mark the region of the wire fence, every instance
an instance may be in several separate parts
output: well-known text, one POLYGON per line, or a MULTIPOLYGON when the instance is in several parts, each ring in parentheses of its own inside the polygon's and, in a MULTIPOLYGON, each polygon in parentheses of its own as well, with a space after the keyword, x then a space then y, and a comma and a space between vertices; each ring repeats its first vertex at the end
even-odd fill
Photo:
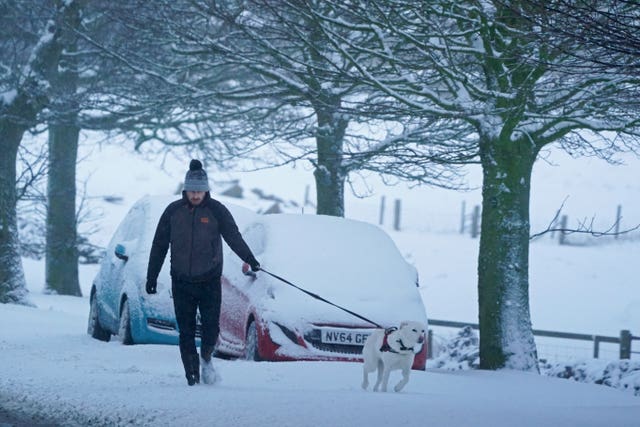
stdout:
MULTIPOLYGON (((468 204, 463 200, 459 206, 451 203, 416 206, 416 201, 407 201, 397 198, 389 200, 383 195, 379 201, 359 201, 354 218, 382 226, 386 226, 396 231, 412 231, 446 233, 457 233, 469 236, 474 239, 479 238, 481 226, 481 206, 477 204, 468 204)), ((577 246, 605 245, 614 243, 640 240, 640 225, 623 217, 623 205, 618 205, 611 211, 615 214, 600 218, 577 218, 562 215, 549 222, 547 218, 531 218, 531 231, 533 235, 540 234, 536 239, 552 240, 560 245, 577 246)))
MULTIPOLYGON (((544 359, 548 361, 563 361, 578 358, 632 359, 640 360, 640 344, 636 345, 639 349, 634 351, 632 347, 633 341, 640 341, 640 336, 633 336, 629 330, 621 330, 619 337, 606 336, 591 334, 583 334, 533 329, 539 359, 544 359)), ((455 328, 459 329, 469 326, 478 331, 478 324, 453 321, 430 319, 429 324, 430 328, 436 327, 440 330, 444 328, 455 328)), ((440 337, 430 332, 428 347, 431 354, 433 346, 440 337)), ((434 353, 428 356, 433 357, 434 353)))

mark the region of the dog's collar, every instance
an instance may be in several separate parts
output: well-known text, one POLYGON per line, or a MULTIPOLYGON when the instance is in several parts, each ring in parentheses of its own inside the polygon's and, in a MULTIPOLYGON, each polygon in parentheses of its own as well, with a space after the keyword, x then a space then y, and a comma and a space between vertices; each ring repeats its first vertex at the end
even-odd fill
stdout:
POLYGON ((415 348, 411 347, 406 347, 403 343, 401 339, 395 341, 400 344, 400 351, 396 350, 389 345, 388 340, 388 336, 393 332, 397 330, 397 328, 393 327, 385 330, 382 346, 380 348, 380 352, 386 352, 399 353, 402 351, 409 351, 413 352, 415 348))
POLYGON ((401 339, 399 339, 395 342, 398 342, 400 345, 400 350, 403 351, 407 351, 409 350, 413 352, 414 351, 414 347, 408 347, 404 346, 404 345, 401 339))

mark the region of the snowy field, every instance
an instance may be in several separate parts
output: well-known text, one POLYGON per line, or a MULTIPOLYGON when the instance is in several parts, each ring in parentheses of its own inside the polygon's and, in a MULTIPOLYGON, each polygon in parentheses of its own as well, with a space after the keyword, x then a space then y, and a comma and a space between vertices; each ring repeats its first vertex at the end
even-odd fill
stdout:
MULTIPOLYGON (((413 371, 410 382, 401 393, 376 393, 360 390, 361 366, 356 363, 276 363, 215 360, 224 380, 220 385, 187 387, 176 346, 122 346, 117 342, 101 343, 86 336, 88 299, 43 294, 43 262, 27 260, 23 261, 33 307, 0 305, 0 407, 21 414, 23 425, 122 425, 165 426, 184 425, 284 426, 529 426, 552 425, 575 426, 637 426, 640 422, 640 398, 616 389, 518 372, 448 371, 428 367, 426 372, 413 371)), ((640 336, 640 290, 638 283, 640 240, 637 234, 586 246, 560 246, 548 235, 532 243, 530 269, 532 322, 536 329, 617 336, 622 328, 640 336)), ((374 194, 368 198, 347 197, 347 217, 378 223, 380 197, 385 194, 387 207, 383 226, 406 257, 419 268, 422 296, 430 318, 477 323, 476 259, 478 241, 458 233, 462 201, 469 209, 480 202, 478 189, 463 193, 421 188, 382 187, 373 183, 374 194), (403 199, 402 232, 391 230, 392 201, 397 198, 403 199)), ((564 212, 576 221, 594 218, 605 228, 613 223, 617 206, 622 204, 623 228, 640 224, 640 160, 625 156, 626 165, 613 168, 593 159, 574 160, 556 153, 551 164, 539 162, 534 172, 532 198, 532 227, 534 232, 545 228, 566 198, 564 212)), ((132 203, 145 194, 172 194, 184 176, 189 159, 166 158, 162 171, 157 162, 144 160, 113 148, 85 152, 78 176, 86 181, 101 231, 92 237, 103 246, 132 203), (98 197, 112 195, 124 198, 120 204, 100 202, 98 197)), ((307 184, 313 189, 310 171, 298 169, 238 174, 208 172, 211 180, 239 179, 246 189, 257 188, 288 200, 302 201, 307 184)), ((589 358, 592 350, 586 342, 586 350, 575 348, 585 344, 563 344, 569 358, 589 358)), ((97 266, 81 266, 81 286, 86 296, 97 266)), ((471 183, 479 186, 477 169, 469 172, 471 183)), ((603 355, 616 359, 616 347, 603 355)), ((358 191, 364 191, 361 183, 354 183, 358 191)), ((550 347, 549 358, 559 351, 550 347)), ((400 380, 396 371, 390 383, 400 380)), ((635 350, 640 352, 640 341, 635 341, 635 350)))

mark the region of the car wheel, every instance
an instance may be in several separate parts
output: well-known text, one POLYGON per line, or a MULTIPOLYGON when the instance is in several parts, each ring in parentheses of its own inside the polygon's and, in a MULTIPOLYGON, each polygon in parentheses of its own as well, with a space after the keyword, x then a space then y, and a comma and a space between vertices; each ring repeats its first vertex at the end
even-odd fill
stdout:
POLYGON ((88 323, 87 333, 93 338, 102 341, 106 342, 110 341, 111 333, 102 327, 99 322, 98 314, 99 310, 97 301, 97 297, 93 294, 90 300, 90 309, 88 323))
POLYGON ((130 313, 128 300, 125 300, 122 305, 121 309, 119 325, 118 334, 119 338, 124 345, 129 345, 133 344, 133 338, 132 340, 131 330, 130 313))
POLYGON ((247 328, 246 341, 246 345, 244 357, 245 360, 259 361, 261 360, 259 355, 258 346, 258 342, 257 327, 255 321, 252 320, 247 328))

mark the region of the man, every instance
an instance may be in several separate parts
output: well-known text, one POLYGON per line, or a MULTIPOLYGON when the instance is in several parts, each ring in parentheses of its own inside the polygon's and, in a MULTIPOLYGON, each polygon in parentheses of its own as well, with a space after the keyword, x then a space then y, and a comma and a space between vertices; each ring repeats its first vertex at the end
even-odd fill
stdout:
POLYGON ((171 248, 171 270, 173 302, 179 331, 179 347, 187 381, 190 386, 200 382, 200 364, 202 364, 202 379, 205 384, 213 384, 218 378, 212 363, 212 357, 219 332, 219 322, 221 302, 221 278, 223 262, 222 237, 233 251, 256 272, 260 269, 260 265, 243 239, 231 214, 223 204, 210 197, 208 179, 200 161, 192 159, 186 175, 181 199, 171 203, 162 214, 155 233, 148 264, 146 290, 148 294, 156 294, 157 278, 170 245, 171 248), (195 338, 197 309, 201 317, 201 336, 200 359, 197 352, 195 338))

